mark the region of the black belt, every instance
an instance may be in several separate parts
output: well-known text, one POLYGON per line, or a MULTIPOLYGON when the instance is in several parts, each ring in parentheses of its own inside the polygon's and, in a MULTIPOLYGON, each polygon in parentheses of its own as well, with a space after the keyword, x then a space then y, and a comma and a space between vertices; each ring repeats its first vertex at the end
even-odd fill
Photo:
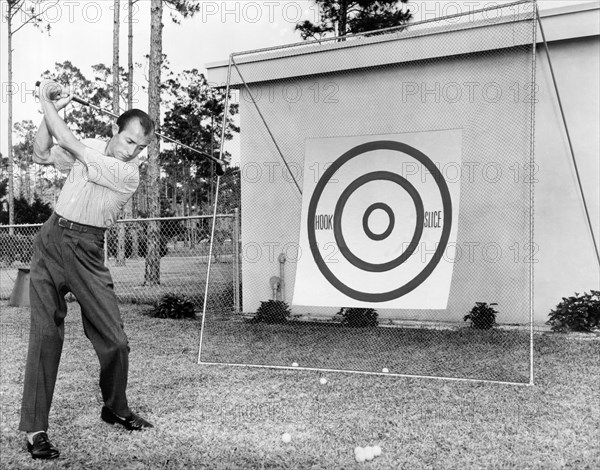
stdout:
POLYGON ((62 227, 71 230, 77 231, 83 233, 87 232, 103 236, 105 232, 104 228, 87 225, 77 223, 64 218, 57 214, 54 215, 57 219, 57 224, 62 227))

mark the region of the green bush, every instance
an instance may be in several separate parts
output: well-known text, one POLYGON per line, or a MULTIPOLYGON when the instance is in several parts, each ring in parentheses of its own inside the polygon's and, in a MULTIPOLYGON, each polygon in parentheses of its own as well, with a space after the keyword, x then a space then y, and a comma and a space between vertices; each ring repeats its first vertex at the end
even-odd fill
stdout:
POLYGON ((291 313, 288 303, 278 300, 269 300, 265 302, 263 301, 257 311, 255 316, 251 321, 254 323, 259 323, 261 322, 269 324, 278 324, 286 322, 291 313))
POLYGON ((464 321, 471 320, 471 327, 477 329, 490 329, 496 325, 496 315, 498 312, 492 306, 498 305, 495 303, 488 304, 484 302, 476 302, 476 304, 464 318, 464 321))
POLYGON ((378 314, 373 308, 344 308, 339 309, 341 310, 336 315, 341 315, 342 319, 341 324, 350 327, 374 327, 378 326, 378 314))
POLYGON ((575 293, 575 295, 567 298, 563 297, 561 302, 549 314, 549 319, 546 324, 551 325, 551 329, 556 332, 564 332, 569 330, 583 332, 590 332, 596 329, 600 328, 600 291, 592 290, 590 294, 586 293, 582 295, 575 293))
MULTIPOLYGON (((44 202, 36 195, 31 205, 26 198, 21 196, 14 198, 14 224, 31 224, 44 223, 52 214, 53 210, 50 204, 44 202)), ((9 216, 8 211, 2 211, 2 205, 0 205, 0 224, 7 225, 9 222, 9 216)))
POLYGON ((160 300, 155 305, 154 309, 150 315, 156 318, 169 318, 173 319, 196 318, 194 304, 187 298, 183 295, 180 295, 169 293, 162 296, 160 300))

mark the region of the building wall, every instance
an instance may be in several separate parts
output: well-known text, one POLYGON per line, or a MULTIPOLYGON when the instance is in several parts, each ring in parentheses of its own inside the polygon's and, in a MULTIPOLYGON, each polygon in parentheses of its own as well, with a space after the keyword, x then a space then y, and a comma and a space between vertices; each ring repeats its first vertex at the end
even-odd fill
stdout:
MULTIPOLYGON (((509 168, 522 168, 529 162, 531 105, 521 99, 516 102, 510 91, 516 75, 505 73, 506 66, 519 70, 520 86, 531 77, 531 54, 525 51, 497 51, 463 57, 361 70, 328 76, 298 78, 292 82, 252 85, 251 90, 257 96, 265 97, 270 94, 277 98, 260 100, 259 106, 282 153, 293 169, 301 189, 305 178, 313 178, 339 155, 325 156, 314 169, 304 168, 304 151, 307 139, 358 136, 380 139, 389 134, 418 133, 449 129, 463 129, 462 160, 440 168, 449 184, 460 185, 460 208, 458 222, 457 252, 447 251, 441 263, 454 263, 454 273, 447 310, 378 310, 380 318, 450 321, 460 320, 477 301, 497 302, 503 307, 507 323, 527 322, 530 291, 528 280, 529 264, 515 258, 515 250, 524 250, 529 242, 529 188, 522 175, 516 179, 509 168), (335 83, 335 101, 314 100, 310 95, 293 103, 286 103, 281 97, 293 87, 296 95, 335 83), (457 170, 464 171, 470 167, 472 174, 456 175, 457 170), (452 94, 444 87, 452 83, 452 94)), ((242 238, 245 254, 243 272, 244 310, 251 311, 270 296, 269 277, 278 274, 278 253, 287 246, 288 250, 299 242, 302 200, 296 187, 287 175, 264 125, 252 105, 245 103, 241 111, 243 171, 242 186, 242 238), (250 262, 254 254, 247 249, 257 245, 271 243, 275 250, 270 256, 264 250, 262 258, 250 262), (255 183, 248 171, 254 168, 263 168, 263 180, 255 183), (266 170, 269 166, 276 169, 268 179, 266 170)), ((292 248, 286 268, 286 293, 291 296, 295 279, 295 255, 292 248)), ((294 308, 295 313, 330 315, 335 312, 310 307, 294 308)), ((431 252, 412 255, 429 261, 431 252)), ((375 170, 365 165, 365 172, 375 170)), ((300 256, 311 256, 306 250, 300 256)))
MULTIPOLYGON (((324 168, 303 169, 305 138, 384 134, 454 128, 466 129, 462 162, 495 163, 504 175, 495 187, 481 174, 474 180, 461 178, 461 204, 457 244, 463 248, 496 243, 503 250, 499 259, 492 253, 477 252, 455 261, 453 283, 447 311, 380 311, 382 317, 409 319, 459 321, 475 301, 499 302, 501 323, 522 323, 528 316, 523 303, 529 296, 528 273, 530 257, 534 263, 534 321, 543 324, 551 308, 564 296, 600 287, 599 271, 544 50, 537 50, 536 73, 538 88, 535 128, 535 150, 536 160, 534 253, 528 253, 527 204, 528 186, 522 183, 527 162, 522 157, 529 144, 527 133, 519 130, 519 122, 526 126, 529 107, 526 102, 529 81, 524 51, 508 49, 334 73, 304 76, 283 80, 250 84, 277 143, 277 149, 248 95, 243 93, 240 101, 242 194, 243 310, 252 311, 272 295, 269 278, 280 274, 279 253, 285 252, 285 299, 290 302, 295 279, 295 259, 309 254, 298 252, 302 198, 278 154, 284 154, 301 189, 304 177, 317 178, 324 168), (470 93, 492 83, 499 84, 503 98, 495 102, 489 94, 470 99, 470 93), (463 99, 456 100, 456 90, 462 91, 463 99)), ((597 241, 599 237, 599 72, 599 37, 595 35, 550 42, 550 50, 597 241)), ((295 314, 332 315, 331 309, 295 308, 295 314)))

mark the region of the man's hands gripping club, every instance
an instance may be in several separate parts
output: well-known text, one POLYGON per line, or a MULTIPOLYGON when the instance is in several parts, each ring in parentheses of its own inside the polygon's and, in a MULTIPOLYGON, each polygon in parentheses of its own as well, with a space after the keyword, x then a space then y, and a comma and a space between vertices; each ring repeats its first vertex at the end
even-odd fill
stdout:
POLYGON ((34 154, 41 160, 47 158, 48 153, 53 144, 52 138, 54 138, 59 146, 70 153, 77 159, 85 164, 84 157, 85 146, 75 137, 59 115, 58 111, 62 109, 70 103, 73 98, 73 91, 72 87, 65 89, 59 84, 55 82, 45 80, 39 83, 39 94, 41 107, 44 115, 44 120, 40 126, 34 145, 34 154))
POLYGON ((72 85, 66 88, 55 82, 47 80, 35 83, 39 88, 39 94, 40 100, 45 100, 53 103, 57 111, 59 111, 67 106, 73 99, 74 95, 74 91, 72 85))

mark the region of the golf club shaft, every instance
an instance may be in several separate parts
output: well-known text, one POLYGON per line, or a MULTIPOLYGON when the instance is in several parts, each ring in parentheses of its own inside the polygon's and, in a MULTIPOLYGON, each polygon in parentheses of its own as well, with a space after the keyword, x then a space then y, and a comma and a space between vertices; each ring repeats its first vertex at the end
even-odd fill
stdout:
MULTIPOLYGON (((196 149, 192 147, 182 143, 172 138, 158 132, 155 132, 155 136, 156 135, 166 141, 168 141, 198 154, 215 162, 217 166, 217 174, 221 177, 224 173, 224 168, 225 162, 209 154, 196 149)), ((115 118, 119 116, 112 112, 91 103, 81 98, 74 96, 72 100, 83 105, 88 106, 99 111, 109 115, 115 118)))
POLYGON ((76 102, 85 106, 87 106, 97 110, 111 116, 118 119, 118 115, 108 110, 95 105, 91 103, 76 96, 73 96, 72 101, 76 102))
MULTIPOLYGON (((222 176, 224 173, 226 162, 214 156, 196 149, 158 132, 154 134, 166 141, 173 143, 198 154, 213 161, 216 165, 216 172, 218 176, 222 176)), ((111 116, 118 119, 118 115, 108 110, 93 104, 88 101, 76 96, 73 96, 72 100, 78 103, 92 108, 100 112, 111 116)), ((36 82, 36 86, 40 86, 40 81, 36 82)))

